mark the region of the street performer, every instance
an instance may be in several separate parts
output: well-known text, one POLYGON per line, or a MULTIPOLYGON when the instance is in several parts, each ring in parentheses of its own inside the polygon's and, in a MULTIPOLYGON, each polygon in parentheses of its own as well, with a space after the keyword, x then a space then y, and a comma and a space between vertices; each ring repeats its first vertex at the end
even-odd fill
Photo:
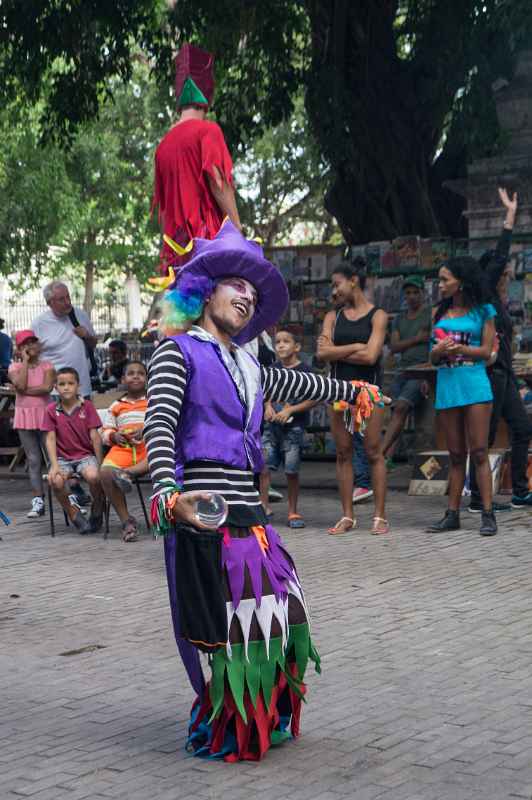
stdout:
MULTIPOLYGON (((152 209, 158 207, 162 230, 183 248, 196 237, 211 239, 216 235, 224 218, 228 216, 238 229, 240 221, 236 205, 232 173, 232 160, 221 129, 216 123, 205 119, 214 95, 213 55, 190 44, 184 44, 176 58, 176 97, 179 116, 177 123, 166 134, 158 145, 155 156, 155 182, 152 209)), ((189 254, 177 254, 165 241, 161 251, 161 271, 164 276, 170 266, 178 266, 185 262, 189 254)))
POLYGON ((167 293, 166 325, 177 330, 193 323, 186 332, 166 337, 156 349, 149 368, 148 403, 144 432, 153 484, 152 521, 157 532, 164 535, 167 578, 176 640, 197 698, 192 710, 187 747, 198 755, 223 757, 227 761, 260 760, 271 746, 298 735, 305 669, 310 659, 319 672, 320 660, 310 635, 308 612, 296 569, 276 530, 267 521, 253 477, 262 470, 260 431, 264 400, 278 402, 311 400, 347 403, 354 424, 363 423, 383 400, 378 387, 325 378, 316 374, 275 367, 262 367, 241 346, 281 319, 288 302, 287 288, 279 271, 265 259, 258 243, 246 240, 230 221, 225 222, 214 240, 194 239, 190 258, 167 293), (196 502, 220 494, 228 506, 228 519, 215 531, 198 518, 196 502), (199 661, 199 650, 208 653, 212 675, 206 684, 199 661))

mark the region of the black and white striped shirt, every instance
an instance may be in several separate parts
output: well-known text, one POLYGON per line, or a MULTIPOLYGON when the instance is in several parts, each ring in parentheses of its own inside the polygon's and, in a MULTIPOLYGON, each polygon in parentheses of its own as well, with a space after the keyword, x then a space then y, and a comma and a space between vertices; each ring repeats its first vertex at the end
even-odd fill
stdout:
MULTIPOLYGON (((175 436, 180 417, 184 393, 187 382, 187 368, 182 354, 177 344, 169 338, 158 346, 150 362, 148 380, 148 408, 145 419, 144 436, 147 446, 151 477, 156 492, 163 488, 165 481, 175 481, 175 436)), ((184 491, 199 490, 217 492, 225 498, 229 507, 228 523, 237 526, 248 526, 266 523, 252 470, 239 470, 225 464, 211 461, 193 461, 186 464, 184 470, 184 491)), ((265 400, 277 402, 312 400, 321 401, 354 400, 354 391, 350 383, 328 379, 316 374, 274 367, 261 367, 261 382, 265 400)))

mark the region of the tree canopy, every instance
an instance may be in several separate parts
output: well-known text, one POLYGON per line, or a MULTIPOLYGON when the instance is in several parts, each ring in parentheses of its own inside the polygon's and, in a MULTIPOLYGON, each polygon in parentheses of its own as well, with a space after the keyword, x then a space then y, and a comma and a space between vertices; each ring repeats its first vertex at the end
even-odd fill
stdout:
POLYGON ((1 11, 0 97, 5 105, 21 94, 41 104, 40 123, 45 135, 69 134, 82 119, 93 118, 119 79, 128 80, 139 48, 149 57, 161 86, 170 85, 173 53, 184 40, 196 42, 216 53, 218 84, 214 111, 234 151, 290 117, 297 96, 304 92, 310 128, 329 171, 325 206, 337 219, 348 242, 363 241, 410 233, 432 235, 461 232, 461 200, 442 187, 444 180, 463 176, 469 159, 495 153, 501 142, 490 88, 494 78, 511 76, 514 54, 531 33, 532 7, 529 0, 246 0, 79 0, 3 0, 1 11))

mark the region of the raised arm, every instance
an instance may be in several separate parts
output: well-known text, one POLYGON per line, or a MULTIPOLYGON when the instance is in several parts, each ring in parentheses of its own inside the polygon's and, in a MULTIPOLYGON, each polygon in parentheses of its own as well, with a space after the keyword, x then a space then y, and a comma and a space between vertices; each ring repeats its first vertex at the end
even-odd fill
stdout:
POLYGON ((503 228, 496 247, 494 257, 487 259, 484 257, 480 259, 480 265, 484 267, 484 274, 491 293, 495 293, 497 289, 497 285, 506 267, 508 261, 518 203, 517 193, 514 192, 511 199, 506 189, 499 187, 498 190, 499 196, 506 212, 503 228))

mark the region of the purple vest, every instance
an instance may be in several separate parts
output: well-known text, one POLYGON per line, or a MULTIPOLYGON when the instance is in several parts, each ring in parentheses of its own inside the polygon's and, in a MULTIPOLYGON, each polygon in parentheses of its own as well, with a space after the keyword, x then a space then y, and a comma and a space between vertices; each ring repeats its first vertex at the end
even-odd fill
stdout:
POLYGON ((260 472, 263 466, 260 431, 263 414, 263 395, 260 379, 260 367, 248 353, 243 354, 249 361, 249 373, 254 377, 254 381, 247 381, 246 394, 250 394, 251 383, 255 388, 255 396, 251 398, 252 407, 248 410, 241 400, 236 386, 223 360, 220 347, 208 341, 199 340, 187 334, 182 334, 171 337, 181 349, 187 368, 188 380, 183 400, 181 415, 175 438, 176 481, 180 483, 183 479, 184 465, 193 460, 210 460, 219 462, 238 469, 260 472))

